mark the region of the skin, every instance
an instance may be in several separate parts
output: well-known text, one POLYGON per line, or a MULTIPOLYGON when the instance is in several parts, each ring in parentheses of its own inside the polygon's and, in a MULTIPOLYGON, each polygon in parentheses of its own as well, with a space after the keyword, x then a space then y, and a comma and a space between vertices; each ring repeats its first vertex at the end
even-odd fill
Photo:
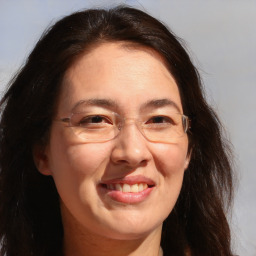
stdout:
MULTIPOLYGON (((160 246, 162 224, 173 208, 181 189, 184 172, 189 163, 188 150, 188 139, 186 135, 180 138, 173 143, 158 143, 148 141, 132 123, 125 126, 121 133, 114 139, 106 142, 94 143, 82 143, 65 123, 53 122, 48 145, 43 152, 36 153, 36 163, 40 172, 45 175, 52 175, 60 196, 62 217, 64 230, 64 250, 65 256, 100 255, 158 255, 160 246), (102 180, 119 179, 136 175, 141 175, 153 180, 155 185, 150 194, 141 202, 135 204, 121 203, 114 200, 106 194, 99 192, 98 185, 102 180)), ((145 102, 156 99, 168 99, 174 102, 182 114, 182 106, 177 84, 167 69, 160 55, 152 50, 146 48, 128 45, 123 43, 104 43, 82 56, 67 70, 58 103, 56 119, 67 117, 71 114, 72 109, 77 102, 87 99, 110 99, 116 103, 114 111, 126 118, 135 118, 142 114, 141 107, 145 102)), ((152 111, 151 108, 144 111, 152 111)))

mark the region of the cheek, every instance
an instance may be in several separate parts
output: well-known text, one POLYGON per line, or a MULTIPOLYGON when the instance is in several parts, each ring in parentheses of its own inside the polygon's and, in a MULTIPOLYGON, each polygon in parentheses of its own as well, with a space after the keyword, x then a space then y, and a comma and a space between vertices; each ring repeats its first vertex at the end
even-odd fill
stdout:
POLYGON ((56 141, 52 140, 51 153, 49 154, 51 159, 50 163, 51 172, 59 194, 63 202, 70 210, 75 215, 79 210, 79 206, 82 201, 88 212, 91 212, 90 207, 91 207, 90 200, 95 202, 97 201, 95 188, 100 179, 103 174, 109 159, 109 152, 112 151, 108 149, 107 144, 75 144, 71 145, 63 140, 61 141, 56 141))
POLYGON ((105 166, 108 161, 109 157, 109 150, 105 147, 101 147, 95 144, 71 145, 65 145, 65 143, 55 143, 54 149, 52 147, 52 152, 51 156, 52 156, 51 166, 53 174, 54 175, 59 173, 64 174, 64 173, 79 177, 84 175, 84 177, 97 175, 97 171, 101 171, 101 167, 105 166))
POLYGON ((154 151, 158 153, 154 155, 155 163, 157 169, 160 174, 159 180, 161 191, 161 199, 163 203, 165 201, 164 208, 168 215, 172 210, 179 196, 183 181, 184 173, 187 163, 187 143, 182 144, 161 144, 157 145, 159 149, 154 151))
POLYGON ((96 182, 99 177, 104 170, 109 158, 109 153, 112 150, 108 148, 108 144, 80 144, 77 142, 64 139, 69 136, 65 136, 65 130, 55 130, 53 129, 48 152, 49 168, 52 175, 55 181, 57 187, 61 190, 68 188, 74 190, 78 188, 82 183, 87 183, 89 179, 91 181, 96 182))
POLYGON ((105 147, 100 146, 96 144, 85 144, 81 145, 77 145, 71 146, 67 149, 66 155, 67 153, 67 159, 71 168, 72 169, 76 172, 80 173, 83 175, 87 176, 91 176, 98 173, 95 171, 101 171, 103 167, 107 164, 109 157, 109 150, 105 147))
POLYGON ((178 144, 160 144, 156 145, 157 149, 153 152, 157 152, 154 155, 155 165, 156 163, 157 168, 165 178, 167 178, 172 176, 179 175, 177 176, 183 175, 188 163, 187 150, 188 148, 187 143, 182 143, 178 144))

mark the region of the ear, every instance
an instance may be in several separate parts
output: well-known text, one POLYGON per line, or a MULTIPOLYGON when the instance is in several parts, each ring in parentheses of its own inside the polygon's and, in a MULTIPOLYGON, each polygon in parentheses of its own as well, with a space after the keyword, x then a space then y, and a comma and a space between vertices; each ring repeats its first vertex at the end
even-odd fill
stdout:
POLYGON ((40 146, 41 145, 36 145, 33 150, 33 154, 34 162, 39 172, 44 175, 48 176, 52 174, 49 167, 49 160, 46 151, 46 147, 40 146))
POLYGON ((192 148, 187 154, 184 165, 184 170, 186 170, 188 168, 190 161, 192 153, 192 148))
POLYGON ((184 169, 185 171, 188 167, 190 162, 190 158, 188 155, 187 157, 184 164, 184 169))

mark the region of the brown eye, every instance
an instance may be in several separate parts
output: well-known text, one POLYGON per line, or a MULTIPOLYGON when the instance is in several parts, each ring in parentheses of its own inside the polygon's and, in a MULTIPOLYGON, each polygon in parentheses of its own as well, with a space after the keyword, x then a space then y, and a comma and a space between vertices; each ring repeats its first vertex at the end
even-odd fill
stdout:
POLYGON ((169 124, 167 123, 172 124, 174 123, 172 119, 170 117, 164 116, 155 116, 151 118, 147 121, 147 124, 162 124, 164 123, 169 124))
POLYGON ((81 121, 85 122, 96 123, 100 123, 104 121, 104 118, 102 116, 96 115, 97 116, 93 116, 88 118, 84 120, 81 121))
POLYGON ((86 128, 86 127, 91 128, 95 127, 95 128, 113 124, 113 123, 109 117, 102 115, 83 115, 82 113, 78 113, 72 116, 72 125, 74 126, 78 126, 86 128))
POLYGON ((158 117, 153 117, 152 119, 152 123, 161 123, 165 122, 165 121, 164 117, 160 116, 156 116, 158 117))

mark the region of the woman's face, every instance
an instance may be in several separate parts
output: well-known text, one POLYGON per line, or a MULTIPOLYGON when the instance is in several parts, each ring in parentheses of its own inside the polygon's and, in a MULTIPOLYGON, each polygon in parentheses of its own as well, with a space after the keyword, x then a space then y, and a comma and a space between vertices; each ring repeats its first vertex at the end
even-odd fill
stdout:
POLYGON ((123 43, 104 43, 78 59, 70 69, 66 72, 58 105, 56 119, 69 117, 72 111, 80 108, 94 114, 99 113, 107 117, 112 111, 129 120, 116 138, 103 142, 85 142, 75 135, 67 123, 59 122, 53 122, 51 129, 50 139, 44 153, 37 161, 40 172, 46 175, 52 175, 60 196, 62 216, 64 225, 73 225, 86 232, 111 238, 124 239, 131 239, 144 236, 156 230, 161 230, 162 223, 172 210, 180 192, 184 173, 189 161, 187 154, 188 148, 188 139, 186 135, 170 143, 158 142, 151 142, 144 137, 132 120, 144 116, 159 115, 171 110, 182 113, 181 101, 177 85, 158 54, 149 49, 128 46, 123 43))

